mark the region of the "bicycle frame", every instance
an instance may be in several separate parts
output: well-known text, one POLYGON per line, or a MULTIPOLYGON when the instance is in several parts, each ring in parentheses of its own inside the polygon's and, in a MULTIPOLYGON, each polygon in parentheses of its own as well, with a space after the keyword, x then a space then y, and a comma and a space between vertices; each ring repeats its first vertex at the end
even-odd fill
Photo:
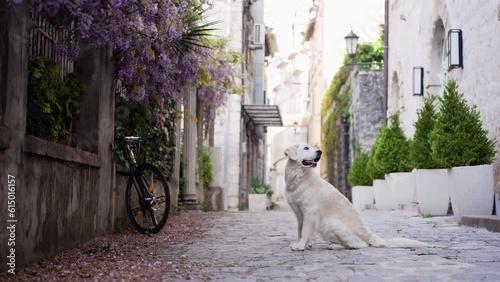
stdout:
POLYGON ((127 214, 133 226, 142 234, 159 232, 166 222, 169 212, 169 207, 163 203, 170 203, 170 195, 168 189, 168 185, 164 176, 160 169, 154 165, 146 162, 147 152, 146 142, 151 142, 157 134, 152 137, 120 136, 115 137, 116 141, 122 143, 124 156, 127 163, 130 175, 127 185, 125 198, 126 204, 127 214), (142 225, 150 223, 154 224, 152 228, 142 225), (138 161, 136 158, 142 158, 138 161))
POLYGON ((142 146, 141 141, 142 143, 142 138, 138 137, 126 137, 125 143, 126 157, 129 163, 130 167, 129 166, 130 175, 133 180, 138 193, 140 196, 140 201, 141 209, 143 209, 143 213, 145 212, 144 209, 150 209, 154 204, 153 198, 148 188, 149 187, 145 187, 145 180, 140 177, 142 176, 136 173, 138 166, 133 150, 132 146, 134 146, 136 142, 137 146, 142 146))

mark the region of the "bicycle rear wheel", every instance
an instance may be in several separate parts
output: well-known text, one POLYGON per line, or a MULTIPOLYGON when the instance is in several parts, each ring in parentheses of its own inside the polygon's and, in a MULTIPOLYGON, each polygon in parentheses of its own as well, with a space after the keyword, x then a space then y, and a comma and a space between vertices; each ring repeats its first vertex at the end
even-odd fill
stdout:
POLYGON ((168 219, 170 208, 170 195, 168 185, 162 172, 156 166, 149 164, 145 164, 138 167, 135 173, 136 181, 141 181, 144 185, 141 186, 147 191, 143 191, 141 187, 138 187, 134 181, 134 176, 130 176, 126 190, 126 207, 128 216, 134 228, 144 234, 159 232, 163 227, 168 219), (141 196, 141 191, 145 196, 141 196))

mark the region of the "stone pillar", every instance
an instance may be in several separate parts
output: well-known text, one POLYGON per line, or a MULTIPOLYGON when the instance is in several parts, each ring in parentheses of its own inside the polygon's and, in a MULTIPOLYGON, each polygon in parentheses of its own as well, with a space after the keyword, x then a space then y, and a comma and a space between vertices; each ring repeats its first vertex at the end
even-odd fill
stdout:
POLYGON ((197 124, 196 128, 197 134, 197 146, 198 154, 197 158, 198 162, 198 173, 197 178, 198 180, 196 193, 198 201, 202 205, 205 200, 205 190, 203 176, 204 171, 203 156, 203 151, 204 147, 203 142, 203 133, 204 129, 203 114, 203 103, 200 99, 196 99, 196 112, 197 124))
POLYGON ((183 201, 183 205, 187 208, 197 208, 198 200, 197 202, 196 185, 196 176, 195 172, 197 152, 196 150, 197 142, 197 138, 196 109, 196 94, 193 88, 186 87, 185 93, 187 102, 185 107, 184 114, 184 169, 183 173, 186 180, 185 183, 185 193, 183 201))
MULTIPOLYGON (((171 198, 171 208, 178 208, 179 187, 180 167, 180 160, 181 154, 180 150, 181 146, 182 119, 177 119, 175 125, 175 130, 176 134, 175 139, 175 146, 176 150, 175 152, 174 163, 173 174, 170 182, 169 182, 171 198)), ((182 103, 180 102, 176 104, 176 110, 180 112, 182 109, 182 103)))

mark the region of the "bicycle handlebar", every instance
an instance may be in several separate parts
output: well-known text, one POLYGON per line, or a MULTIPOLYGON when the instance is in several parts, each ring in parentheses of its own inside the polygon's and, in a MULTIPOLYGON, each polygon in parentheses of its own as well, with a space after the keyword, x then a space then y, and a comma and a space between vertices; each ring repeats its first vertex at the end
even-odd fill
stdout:
POLYGON ((155 132, 154 135, 150 137, 146 137, 130 136, 115 136, 115 140, 116 142, 129 141, 141 141, 150 142, 154 140, 158 134, 158 131, 156 127, 154 128, 155 132))

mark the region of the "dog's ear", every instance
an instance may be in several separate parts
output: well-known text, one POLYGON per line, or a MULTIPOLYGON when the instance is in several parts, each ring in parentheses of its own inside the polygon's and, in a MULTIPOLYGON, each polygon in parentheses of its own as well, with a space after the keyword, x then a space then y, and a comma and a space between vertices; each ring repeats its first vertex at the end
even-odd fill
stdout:
POLYGON ((297 160, 298 155, 297 153, 298 145, 295 145, 290 147, 285 150, 285 155, 289 157, 292 160, 297 160))

